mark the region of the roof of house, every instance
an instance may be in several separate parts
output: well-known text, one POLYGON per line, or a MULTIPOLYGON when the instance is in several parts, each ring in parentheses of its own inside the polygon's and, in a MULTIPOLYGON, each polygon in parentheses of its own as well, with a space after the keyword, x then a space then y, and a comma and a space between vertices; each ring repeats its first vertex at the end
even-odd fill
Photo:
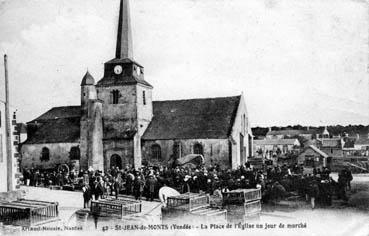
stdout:
POLYGON ((328 157, 328 154, 327 154, 319 149, 315 146, 314 145, 310 145, 305 149, 310 148, 320 155, 326 158, 328 157))
POLYGON ((325 138, 320 140, 321 142, 322 147, 330 147, 341 148, 342 145, 341 138, 325 138))
POLYGON ((36 121, 39 122, 41 122, 45 120, 54 119, 65 118, 76 117, 76 118, 81 116, 81 110, 80 106, 63 106, 59 107, 54 107, 49 110, 40 116, 33 120, 27 123, 32 123, 36 121))
POLYGON ((300 142, 296 139, 265 139, 263 140, 254 140, 254 145, 295 145, 297 141, 298 143, 300 142))
POLYGON ((232 97, 209 98, 201 99, 178 100, 162 101, 153 101, 153 118, 150 124, 146 130, 142 138, 145 140, 152 140, 183 139, 216 138, 228 138, 231 133, 234 121, 238 108, 240 100, 240 96, 236 96, 232 97))
POLYGON ((288 129, 286 130, 275 130, 269 131, 266 135, 285 135, 293 136, 305 134, 316 134, 320 131, 312 129, 306 130, 302 130, 288 129))
POLYGON ((24 144, 30 144, 53 143, 70 143, 79 142, 80 134, 80 117, 67 117, 69 118, 64 118, 43 120, 43 121, 38 128, 35 133, 34 133, 28 137, 24 144))

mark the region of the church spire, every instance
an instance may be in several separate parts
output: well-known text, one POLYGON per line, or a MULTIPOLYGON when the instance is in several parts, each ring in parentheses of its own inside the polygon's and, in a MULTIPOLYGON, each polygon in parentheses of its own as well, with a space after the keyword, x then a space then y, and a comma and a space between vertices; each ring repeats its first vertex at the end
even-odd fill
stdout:
POLYGON ((122 59, 125 58, 133 58, 132 39, 131 31, 130 18, 129 0, 120 0, 119 20, 118 23, 117 43, 116 48, 116 58, 122 59))

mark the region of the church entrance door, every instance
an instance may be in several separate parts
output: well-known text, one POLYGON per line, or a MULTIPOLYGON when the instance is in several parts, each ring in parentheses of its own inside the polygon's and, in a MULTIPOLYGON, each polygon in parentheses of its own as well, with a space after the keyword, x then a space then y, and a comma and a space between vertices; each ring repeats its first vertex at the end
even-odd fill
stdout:
POLYGON ((110 167, 111 169, 114 165, 114 167, 119 167, 117 168, 122 169, 122 159, 119 155, 115 154, 114 153, 111 157, 110 162, 110 167))

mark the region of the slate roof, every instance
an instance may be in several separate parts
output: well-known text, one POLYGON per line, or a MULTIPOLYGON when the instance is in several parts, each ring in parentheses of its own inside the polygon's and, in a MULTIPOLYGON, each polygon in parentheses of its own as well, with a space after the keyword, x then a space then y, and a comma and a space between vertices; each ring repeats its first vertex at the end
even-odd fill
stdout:
MULTIPOLYGON (((114 74, 108 77, 105 73, 104 77, 97 82, 96 86, 108 86, 127 85, 142 84, 149 87, 153 88, 153 86, 145 80, 136 76, 132 75, 126 76, 114 76, 114 74)), ((142 66, 135 61, 129 58, 115 58, 105 63, 106 64, 123 64, 132 63, 142 67, 142 66)))
POLYGON ((181 100, 159 101, 153 101, 153 118, 142 138, 144 140, 157 140, 180 139, 199 139, 204 138, 208 139, 213 138, 217 139, 222 138, 228 138, 231 133, 234 121, 240 100, 240 96, 236 96, 232 97, 211 98, 199 99, 181 100))
POLYGON ((110 64, 125 63, 133 63, 139 66, 144 67, 137 62, 130 58, 115 58, 113 59, 112 59, 107 62, 106 63, 106 64, 110 64))
POLYGON ((81 86, 88 85, 94 85, 95 83, 95 81, 91 74, 87 71, 83 78, 81 82, 81 86))
POLYGON ((108 76, 103 78, 97 82, 96 86, 112 86, 127 85, 142 84, 152 88, 152 85, 147 82, 146 80, 140 79, 134 76, 125 76, 117 78, 114 76, 108 76))
MULTIPOLYGON (((238 108, 240 100, 240 96, 232 97, 212 98, 183 100, 157 101, 153 101, 153 118, 142 139, 147 140, 190 139, 228 138, 231 133, 234 121, 238 108)), ((55 107, 40 116, 27 124, 37 124, 37 131, 28 137, 25 144, 48 143, 78 142, 80 134, 80 106, 68 106, 64 107, 55 107)))
POLYGON ((265 139, 263 140, 254 140, 254 145, 294 145, 296 141, 299 142, 297 139, 265 139))
POLYGON ((43 123, 41 123, 36 132, 28 137, 24 144, 31 144, 54 143, 70 143, 79 142, 80 132, 80 117, 70 117, 68 118, 64 118, 43 120, 43 123))
POLYGON ((37 127, 37 129, 29 133, 28 137, 24 144, 31 144, 54 143, 63 143, 78 142, 80 137, 80 113, 81 111, 80 106, 64 106, 62 107, 56 107, 52 108, 37 118, 27 123, 30 129, 37 127))
POLYGON ((36 121, 39 122, 43 122, 41 121, 52 119, 65 118, 76 117, 76 118, 81 116, 81 110, 80 106, 63 106, 59 107, 55 107, 51 108, 51 109, 35 119, 27 123, 32 123, 36 121))

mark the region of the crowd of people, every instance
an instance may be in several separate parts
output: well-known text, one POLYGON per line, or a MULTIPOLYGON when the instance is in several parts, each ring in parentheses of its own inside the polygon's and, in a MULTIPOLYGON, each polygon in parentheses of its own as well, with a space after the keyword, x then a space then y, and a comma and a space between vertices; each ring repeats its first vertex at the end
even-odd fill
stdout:
POLYGON ((31 186, 70 185, 78 185, 83 189, 84 207, 88 207, 91 200, 105 198, 109 195, 118 197, 118 194, 133 195, 137 201, 144 197, 152 202, 154 198, 158 198, 158 190, 165 185, 171 187, 182 193, 190 192, 197 193, 203 192, 211 195, 216 191, 222 193, 236 189, 261 188, 263 202, 296 196, 306 197, 307 202, 310 198, 312 208, 315 208, 316 199, 321 205, 331 205, 334 194, 340 199, 347 201, 346 191, 350 188, 352 177, 350 170, 346 168, 339 173, 338 181, 331 179, 329 168, 316 169, 310 174, 304 174, 304 167, 300 165, 290 165, 266 166, 261 169, 255 169, 250 163, 246 163, 235 170, 228 169, 224 170, 217 165, 207 167, 189 168, 178 167, 172 168, 157 166, 144 167, 137 170, 133 168, 121 169, 117 167, 113 167, 104 173, 101 171, 90 168, 86 171, 76 172, 72 170, 67 172, 57 171, 24 170, 24 183, 31 186))

